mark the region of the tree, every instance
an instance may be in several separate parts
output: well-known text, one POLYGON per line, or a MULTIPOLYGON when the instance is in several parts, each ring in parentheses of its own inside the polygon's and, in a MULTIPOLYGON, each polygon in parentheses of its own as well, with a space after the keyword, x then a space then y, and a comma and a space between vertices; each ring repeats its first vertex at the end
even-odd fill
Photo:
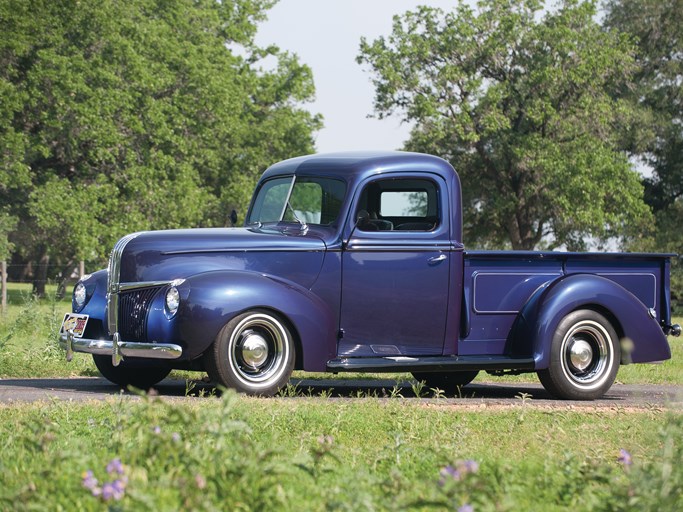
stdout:
MULTIPOLYGON (((652 136, 638 144, 629 145, 630 152, 645 161, 653 172, 644 179, 646 203, 653 209, 656 220, 656 236, 648 243, 641 243, 635 248, 683 253, 683 233, 680 227, 683 222, 683 0, 611 0, 606 3, 605 26, 630 34, 637 43, 636 60, 640 66, 634 80, 635 87, 620 92, 621 96, 646 109, 649 114, 641 125, 641 132, 653 132, 652 136)), ((683 271, 679 264, 672 267, 672 297, 679 302, 683 300, 683 271)))
POLYGON ((20 220, 10 236, 22 258, 34 261, 43 272, 36 278, 41 286, 47 275, 47 262, 64 272, 79 259, 102 263, 116 239, 128 232, 150 229, 226 225, 231 208, 243 209, 258 176, 271 161, 312 151, 312 134, 320 125, 320 119, 299 107, 315 94, 310 69, 276 47, 257 48, 253 41, 257 26, 274 2, 270 0, 134 0, 123 2, 99 2, 95 0, 6 0, 0 4, 0 197, 0 205, 20 220), (262 63, 268 57, 276 63, 273 70, 265 70, 262 63))
POLYGON ((437 154, 449 160, 459 172, 463 185, 464 227, 468 242, 483 247, 508 245, 515 249, 565 246, 570 249, 584 249, 588 236, 603 242, 611 237, 625 239, 651 218, 642 198, 644 190, 620 145, 620 126, 631 123, 635 116, 633 105, 609 94, 618 87, 627 87, 636 69, 631 42, 616 32, 605 31, 595 22, 596 8, 593 2, 564 1, 557 10, 545 11, 542 1, 484 0, 476 11, 462 2, 451 12, 425 7, 394 18, 392 35, 370 42, 362 40, 358 62, 370 66, 376 91, 374 110, 379 117, 398 115, 415 126, 404 148, 437 154))

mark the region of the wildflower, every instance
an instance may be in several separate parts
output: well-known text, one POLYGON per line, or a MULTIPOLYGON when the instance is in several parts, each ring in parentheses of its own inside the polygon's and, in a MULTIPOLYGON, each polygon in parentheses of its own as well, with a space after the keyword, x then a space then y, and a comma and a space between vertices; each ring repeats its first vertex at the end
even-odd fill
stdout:
POLYGON ((127 477, 123 476, 112 483, 113 493, 114 500, 118 500, 122 499, 124 494, 127 483, 127 477))
POLYGON ((92 471, 88 470, 87 472, 83 473, 82 484, 85 488, 91 491, 98 487, 98 480, 94 476, 92 471))
POLYGON ((322 436, 322 435, 317 438, 317 441, 320 445, 330 447, 328 446, 332 446, 334 442, 334 438, 332 436, 326 435, 322 436))
POLYGON ((475 461, 471 459, 462 461, 462 460, 457 461, 454 466, 448 465, 441 469, 440 473, 441 477, 438 484, 442 486, 449 480, 460 481, 468 474, 474 473, 478 472, 479 464, 475 461))
POLYGON ((197 486, 198 489, 205 489, 206 485, 206 481, 204 477, 202 475, 198 474, 196 475, 195 476, 195 482, 197 486))
POLYGON ((176 432, 175 431, 172 435, 172 440, 175 442, 179 442, 181 438, 180 434, 176 432))
POLYGON ((479 466, 479 464, 475 461, 471 459, 469 459, 458 463, 460 464, 459 465, 462 469, 464 473, 474 473, 478 472, 479 466))
POLYGON ((618 462, 625 466, 629 466, 632 465, 632 457, 630 453, 626 450, 621 448, 620 452, 620 456, 617 458, 618 462))
POLYGON ((115 473, 120 475, 123 474, 124 470, 123 466, 120 459, 118 458, 114 458, 114 459, 110 461, 106 468, 107 473, 111 475, 115 473))
POLYGON ((161 428, 159 426, 155 426, 153 429, 153 433, 157 435, 161 434, 161 428))
POLYGON ((102 490, 102 499, 106 501, 108 501, 114 498, 115 490, 113 484, 114 483, 108 482, 103 485, 102 490))
POLYGON ((457 509, 457 512, 474 512, 474 509, 472 505, 468 504, 464 504, 457 509))
POLYGON ((92 496, 100 498, 105 501, 116 500, 122 500, 128 480, 124 473, 124 467, 119 458, 115 458, 106 466, 106 470, 109 475, 119 475, 119 477, 111 482, 104 482, 100 488, 98 480, 94 476, 93 472, 89 470, 83 473, 82 485, 91 492, 92 496))
POLYGON ((448 465, 442 468, 440 472, 441 478, 439 481, 439 485, 443 486, 447 481, 451 479, 455 481, 460 481, 462 477, 460 472, 454 466, 448 465))

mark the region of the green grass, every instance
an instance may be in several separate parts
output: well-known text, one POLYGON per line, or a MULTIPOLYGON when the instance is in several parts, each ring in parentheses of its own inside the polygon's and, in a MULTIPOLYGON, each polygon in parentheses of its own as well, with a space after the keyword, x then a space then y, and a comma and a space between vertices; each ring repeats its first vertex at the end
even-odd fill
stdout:
POLYGON ((651 409, 635 413, 616 409, 602 412, 546 411, 533 408, 529 402, 520 401, 515 408, 496 411, 466 411, 435 401, 359 399, 253 399, 227 393, 225 397, 178 401, 117 399, 90 403, 53 402, 23 406, 0 406, 0 509, 105 510, 103 498, 82 485, 84 472, 92 471, 100 486, 121 476, 105 469, 110 460, 120 459, 127 482, 123 497, 111 510, 452 510, 469 503, 477 510, 651 510, 671 510, 683 488, 683 446, 683 415, 651 409), (476 461, 479 469, 457 480, 440 472, 448 466, 461 467, 466 460, 476 461), (627 467, 618 462, 621 448, 629 451, 635 463, 627 467), (658 496, 648 496, 650 488, 658 489, 658 496))
MULTIPOLYGON (((0 315, 0 378, 55 377, 63 377, 83 375, 99 375, 90 357, 75 357, 72 363, 66 364, 64 351, 59 347, 58 333, 64 314, 72 309, 70 300, 56 300, 52 298, 38 300, 30 296, 30 285, 13 285, 7 289, 9 306, 6 312, 0 315)), ((54 294, 54 290, 47 289, 54 294)))

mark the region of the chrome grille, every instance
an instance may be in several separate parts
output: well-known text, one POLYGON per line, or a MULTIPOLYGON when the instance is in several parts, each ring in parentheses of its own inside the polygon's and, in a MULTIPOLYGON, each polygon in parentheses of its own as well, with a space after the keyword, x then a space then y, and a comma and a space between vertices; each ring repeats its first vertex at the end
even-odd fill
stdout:
POLYGON ((108 267, 107 304, 107 321, 109 334, 113 335, 117 330, 118 306, 118 298, 121 258, 124 250, 129 241, 140 235, 140 233, 133 233, 121 238, 115 245, 110 256, 108 267))
POLYGON ((119 292, 118 319, 118 331, 122 339, 128 341, 143 342, 147 342, 147 317, 151 303, 156 295, 163 287, 151 287, 119 292))

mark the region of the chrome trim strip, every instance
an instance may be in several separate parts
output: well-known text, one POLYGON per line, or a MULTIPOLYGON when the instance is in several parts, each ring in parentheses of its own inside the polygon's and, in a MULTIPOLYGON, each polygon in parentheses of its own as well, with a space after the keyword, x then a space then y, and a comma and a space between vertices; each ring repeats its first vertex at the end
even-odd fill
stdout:
MULTIPOLYGON (((74 352, 81 352, 100 355, 107 355, 112 356, 115 354, 125 357, 138 357, 154 359, 162 359, 166 360, 179 358, 182 354, 182 347, 175 344, 145 343, 121 341, 117 341, 115 346, 114 341, 106 340, 99 340, 80 338, 71 338, 70 343, 71 347, 74 352)), ((69 345, 68 334, 63 334, 60 338, 61 347, 66 349, 69 345)))
POLYGON ((120 293, 121 292, 144 288, 161 287, 169 285, 181 280, 165 280, 163 281, 134 282, 129 283, 127 282, 123 283, 119 283, 118 289, 120 293))
POLYGON ((534 358, 515 358, 502 356, 427 356, 405 357, 341 357, 327 361, 327 370, 335 372, 344 371, 402 372, 415 370, 430 371, 456 371, 479 370, 515 370, 532 371, 536 368, 534 358))
POLYGON ((265 247, 263 248, 234 248, 212 249, 193 249, 161 252, 161 255, 197 254, 214 253, 251 253, 274 252, 325 252, 324 248, 311 249, 309 248, 283 247, 265 247))
POLYGON ((365 244, 352 241, 346 247, 347 251, 389 252, 412 251, 434 251, 457 252, 462 252, 463 248, 455 246, 447 242, 421 242, 407 243, 377 244, 376 242, 365 244))
POLYGON ((108 267, 107 300, 107 325, 109 334, 112 335, 118 331, 118 310, 119 306, 118 299, 120 271, 121 269, 121 260, 124 249, 129 242, 141 234, 143 232, 137 232, 125 236, 118 241, 115 245, 110 256, 108 267))

